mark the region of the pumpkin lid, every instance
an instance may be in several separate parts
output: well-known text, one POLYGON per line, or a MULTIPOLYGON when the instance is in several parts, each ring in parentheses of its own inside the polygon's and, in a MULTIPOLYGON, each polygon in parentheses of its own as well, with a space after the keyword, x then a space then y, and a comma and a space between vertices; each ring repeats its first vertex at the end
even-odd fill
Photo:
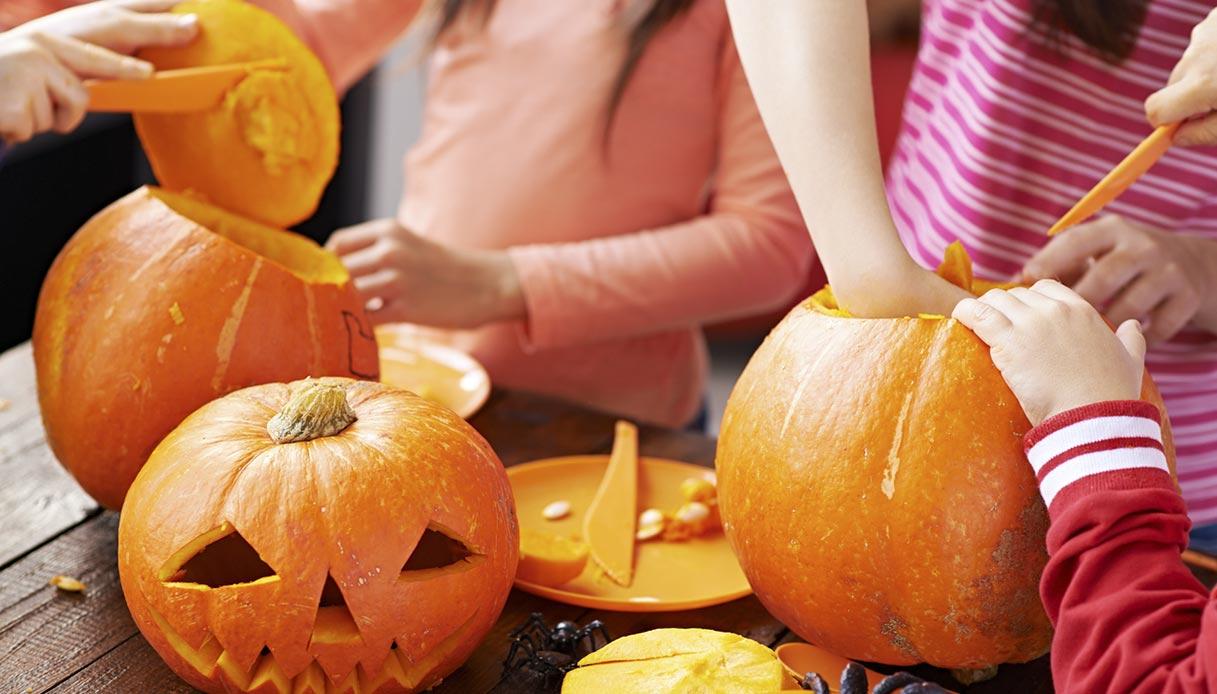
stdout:
POLYGON ((163 70, 282 58, 286 66, 255 71, 230 90, 220 105, 207 111, 177 114, 135 114, 136 129, 156 175, 163 188, 196 196, 220 207, 276 227, 288 227, 311 216, 338 164, 340 117, 336 93, 320 60, 275 16, 242 0, 189 0, 174 8, 175 13, 194 13, 200 18, 200 36, 187 47, 146 49, 139 55, 163 70))

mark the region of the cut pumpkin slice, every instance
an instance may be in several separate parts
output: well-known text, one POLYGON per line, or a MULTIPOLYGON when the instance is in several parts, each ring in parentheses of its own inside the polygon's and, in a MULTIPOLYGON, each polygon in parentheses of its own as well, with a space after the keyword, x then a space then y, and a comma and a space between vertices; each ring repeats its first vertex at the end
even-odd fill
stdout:
POLYGON ((594 692, 645 692, 657 694, 681 692, 723 693, 776 692, 782 688, 784 671, 774 651, 750 639, 734 634, 704 629, 686 629, 664 628, 624 637, 612 642, 582 659, 578 667, 564 678, 562 694, 590 694, 594 692))
POLYGON ((520 529, 520 557, 517 572, 517 579, 544 586, 556 587, 564 584, 578 577, 584 570, 588 561, 589 553, 586 544, 578 540, 528 529, 520 529))

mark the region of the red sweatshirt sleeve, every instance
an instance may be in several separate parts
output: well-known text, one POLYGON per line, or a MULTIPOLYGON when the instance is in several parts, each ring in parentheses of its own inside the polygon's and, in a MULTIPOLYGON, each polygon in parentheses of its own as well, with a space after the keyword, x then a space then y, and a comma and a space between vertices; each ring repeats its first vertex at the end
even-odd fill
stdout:
POLYGON ((1056 630, 1050 658, 1057 692, 1217 692, 1217 612, 1208 593, 1181 562, 1180 553, 1186 547, 1189 524, 1184 504, 1169 475, 1163 451, 1159 409, 1148 403, 1131 401, 1094 404, 1052 417, 1030 432, 1025 445, 1051 518, 1048 540, 1049 560, 1041 582, 1041 596, 1056 630))

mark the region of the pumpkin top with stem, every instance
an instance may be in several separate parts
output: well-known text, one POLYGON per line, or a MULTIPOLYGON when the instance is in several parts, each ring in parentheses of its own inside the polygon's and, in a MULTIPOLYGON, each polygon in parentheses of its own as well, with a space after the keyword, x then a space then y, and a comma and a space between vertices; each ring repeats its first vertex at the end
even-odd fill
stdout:
POLYGON ((357 420, 357 416, 347 401, 345 388, 340 384, 324 379, 309 380, 295 391, 284 407, 267 422, 267 432, 276 444, 311 441, 318 438, 337 435, 357 420))

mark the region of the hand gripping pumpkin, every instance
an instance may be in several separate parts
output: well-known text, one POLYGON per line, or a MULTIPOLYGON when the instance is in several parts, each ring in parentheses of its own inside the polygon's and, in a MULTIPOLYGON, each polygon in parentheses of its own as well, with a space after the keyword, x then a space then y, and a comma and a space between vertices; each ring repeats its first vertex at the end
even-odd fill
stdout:
POLYGON ((264 227, 196 201, 157 189, 144 187, 100 212, 70 240, 49 271, 40 294, 33 335, 41 411, 51 449, 87 491, 108 508, 119 508, 129 485, 155 445, 187 415, 215 397, 249 385, 323 375, 375 378, 379 372, 376 346, 360 300, 339 260, 304 237, 264 227))
MULTIPOLYGON (((838 309, 827 289, 792 310, 756 352, 731 394, 722 425, 716 459, 720 508, 727 536, 755 592, 766 608, 801 637, 851 659, 901 665, 924 662, 947 668, 976 669, 1036 658, 1047 650, 1052 632, 1038 595, 1038 582, 1045 560, 1046 512, 1021 445, 1030 425, 979 338, 953 320, 939 318, 857 319, 838 309)), ((963 268, 955 248, 940 272, 972 288, 970 264, 963 268)), ((1162 400, 1147 375, 1142 396, 1162 408, 1162 400)), ((1167 430, 1167 456, 1173 468, 1173 447, 1167 430)))
POLYGON ((496 620, 510 590, 517 563, 518 530, 510 488, 500 462, 487 443, 456 414, 409 393, 380 384, 339 379, 322 379, 247 388, 214 401, 191 415, 159 445, 133 485, 122 514, 119 531, 119 569, 126 601, 140 630, 171 668, 190 684, 209 692, 231 691, 288 694, 346 692, 361 694, 414 691, 432 686, 462 663, 496 620))

